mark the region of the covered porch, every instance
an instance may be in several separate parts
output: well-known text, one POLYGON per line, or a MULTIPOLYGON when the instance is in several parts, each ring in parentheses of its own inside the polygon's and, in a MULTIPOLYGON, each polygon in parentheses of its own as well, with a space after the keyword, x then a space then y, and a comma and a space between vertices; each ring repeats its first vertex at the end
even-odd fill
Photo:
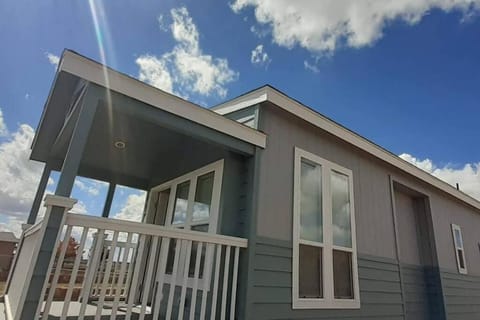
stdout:
POLYGON ((248 244, 255 153, 265 146, 265 135, 189 102, 149 86, 70 51, 65 50, 32 147, 31 159, 45 163, 44 171, 7 285, 5 300, 7 319, 171 319, 235 318, 238 311, 237 298, 242 291, 239 275, 248 244), (103 212, 81 215, 70 212, 76 200, 70 197, 76 177, 92 178, 109 184, 103 212), (141 222, 118 220, 108 216, 115 189, 119 185, 145 190, 148 195, 141 222), (51 170, 60 172, 54 195, 43 197, 51 170), (42 219, 36 219, 42 203, 47 207, 42 219))

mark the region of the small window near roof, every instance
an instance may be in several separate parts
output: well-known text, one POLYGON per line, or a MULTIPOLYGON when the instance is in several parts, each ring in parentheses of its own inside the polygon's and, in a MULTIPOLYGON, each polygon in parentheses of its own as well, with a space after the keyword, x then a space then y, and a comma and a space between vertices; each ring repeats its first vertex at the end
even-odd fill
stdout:
POLYGON ((457 224, 452 224, 452 231, 454 243, 456 260, 459 273, 463 274, 467 274, 467 268, 466 264, 464 247, 462 234, 460 226, 456 225, 457 224))

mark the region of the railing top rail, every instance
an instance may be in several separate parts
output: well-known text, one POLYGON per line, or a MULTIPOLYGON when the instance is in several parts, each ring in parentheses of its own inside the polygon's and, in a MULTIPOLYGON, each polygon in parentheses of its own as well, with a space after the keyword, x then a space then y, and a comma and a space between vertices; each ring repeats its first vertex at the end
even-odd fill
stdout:
POLYGON ((65 222, 68 225, 123 232, 131 232, 153 236, 158 236, 172 238, 224 245, 237 246, 237 247, 246 248, 248 247, 248 240, 243 238, 214 234, 209 234, 204 232, 167 228, 163 226, 142 223, 130 221, 112 219, 73 213, 68 213, 65 222))
POLYGON ((25 230, 23 234, 23 238, 26 238, 30 236, 36 232, 40 230, 43 220, 40 220, 35 224, 29 227, 29 228, 25 230))

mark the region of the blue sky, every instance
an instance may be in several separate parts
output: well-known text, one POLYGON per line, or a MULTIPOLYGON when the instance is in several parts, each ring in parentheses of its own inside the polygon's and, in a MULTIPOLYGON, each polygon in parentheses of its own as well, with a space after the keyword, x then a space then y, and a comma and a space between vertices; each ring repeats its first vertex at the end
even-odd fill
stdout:
MULTIPOLYGON (((0 38, 2 42, 0 84, 0 106, 3 116, 0 132, 0 169, 5 176, 0 183, 0 228, 7 229, 24 218, 31 191, 21 194, 26 181, 33 185, 42 168, 23 159, 28 156, 27 143, 37 125, 56 70, 48 57, 59 56, 65 47, 99 61, 103 60, 100 47, 104 47, 106 63, 116 69, 205 106, 211 106, 265 84, 270 84, 356 132, 450 183, 459 182, 463 190, 476 197, 480 197, 480 157, 478 120, 480 116, 480 32, 480 1, 413 1, 391 2, 329 1, 305 2, 240 0, 227 2, 208 1, 85 1, 1 1, 0 38), (23 206, 10 205, 18 200, 23 206), (25 174, 16 174, 25 167, 25 174), (99 23, 96 30, 94 16, 99 23)), ((106 186, 95 182, 80 180, 74 192, 87 212, 100 212, 106 186)), ((113 212, 122 212, 132 194, 138 204, 142 200, 137 191, 121 189, 116 196, 113 212)), ((56 178, 52 177, 49 189, 53 190, 56 178)))

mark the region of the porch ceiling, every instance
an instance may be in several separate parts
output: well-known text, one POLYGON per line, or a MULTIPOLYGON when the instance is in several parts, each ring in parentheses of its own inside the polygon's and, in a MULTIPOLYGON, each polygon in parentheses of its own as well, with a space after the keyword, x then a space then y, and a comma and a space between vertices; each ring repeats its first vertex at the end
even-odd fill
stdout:
MULTIPOLYGON (((157 177, 160 171, 168 176, 168 171, 172 171, 176 164, 186 161, 190 157, 198 157, 205 153, 211 154, 213 159, 225 152, 226 148, 203 140, 191 135, 185 134, 160 125, 154 120, 143 116, 143 111, 136 116, 131 114, 128 109, 124 110, 116 103, 110 108, 105 100, 100 100, 81 161, 78 175, 143 189, 148 189, 155 177, 157 177), (115 141, 125 143, 125 149, 120 149, 115 146, 115 141)), ((65 156, 73 129, 70 131, 63 131, 64 137, 56 139, 62 143, 53 147, 50 156, 53 170, 60 170, 65 156)), ((145 104, 142 108, 149 108, 145 104)), ((114 102, 119 100, 113 98, 114 102)))

